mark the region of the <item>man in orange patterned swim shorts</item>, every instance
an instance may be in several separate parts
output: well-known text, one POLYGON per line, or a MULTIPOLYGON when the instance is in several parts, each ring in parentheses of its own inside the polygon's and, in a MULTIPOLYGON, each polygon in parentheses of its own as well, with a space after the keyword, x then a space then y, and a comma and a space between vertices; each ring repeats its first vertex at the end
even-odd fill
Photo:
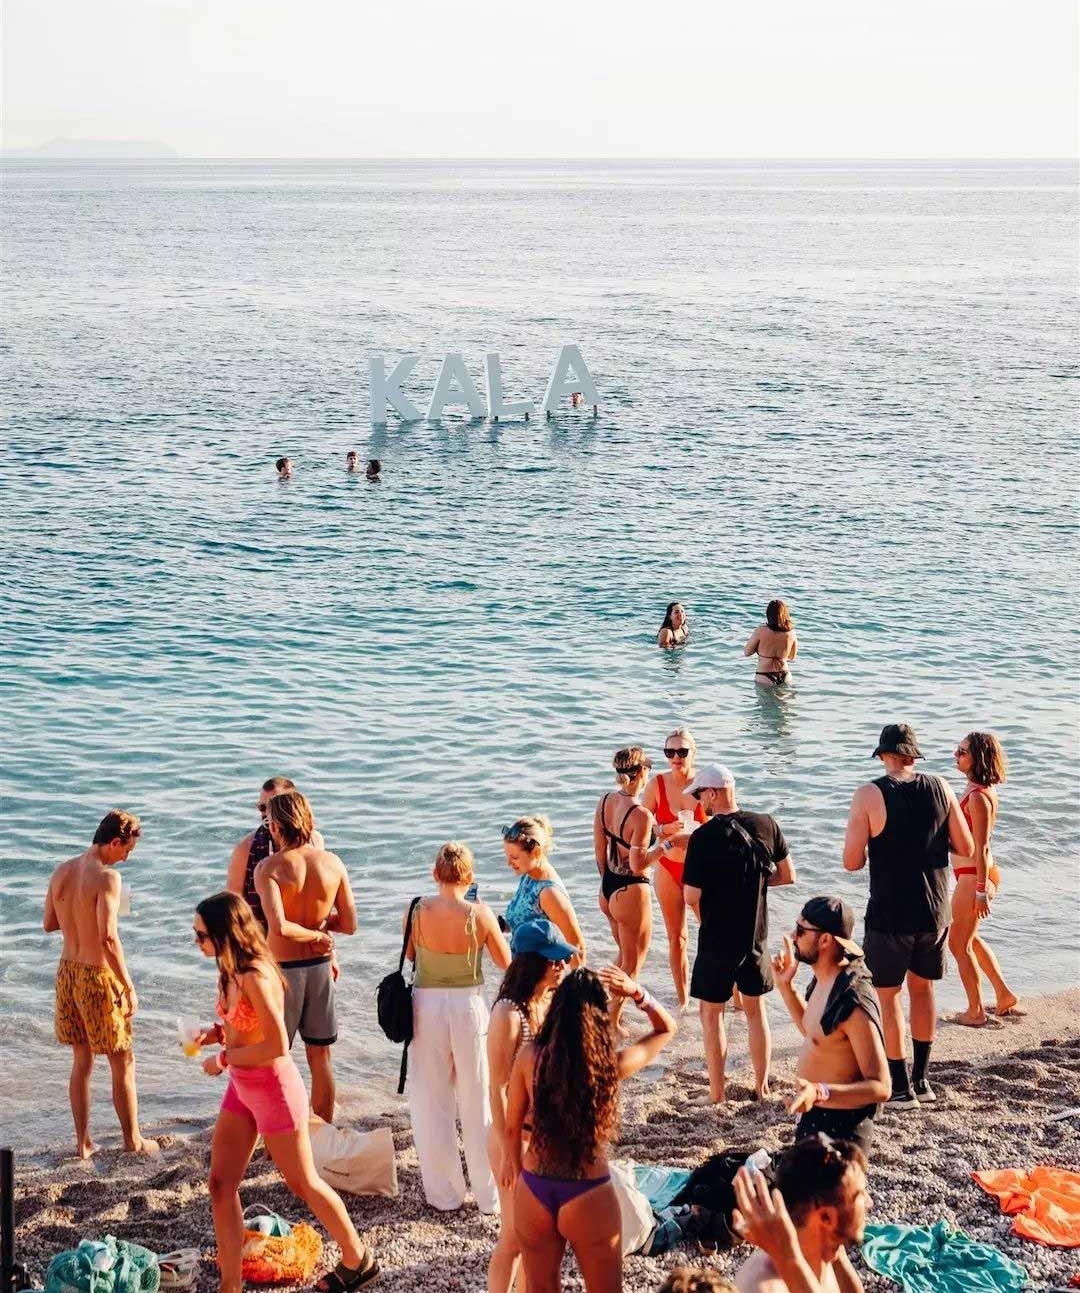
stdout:
POLYGON ((51 878, 46 896, 43 925, 46 932, 62 932, 63 949, 56 980, 55 1030, 58 1041, 74 1048, 70 1092, 78 1156, 86 1159, 96 1148, 90 1137, 91 1077, 95 1055, 107 1055, 112 1073, 113 1103, 121 1124, 125 1148, 131 1152, 155 1152, 157 1144, 141 1135, 138 1123, 131 1021, 138 1004, 133 984, 127 969, 117 928, 122 884, 115 865, 128 859, 141 835, 138 817, 116 809, 102 819, 88 851, 61 864, 51 878))

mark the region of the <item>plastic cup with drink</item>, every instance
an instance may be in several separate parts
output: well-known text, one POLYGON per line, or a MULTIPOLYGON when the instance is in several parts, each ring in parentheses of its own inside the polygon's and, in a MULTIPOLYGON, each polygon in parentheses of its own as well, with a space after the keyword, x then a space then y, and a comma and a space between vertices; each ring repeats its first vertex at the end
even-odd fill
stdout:
POLYGON ((692 833, 697 829, 700 824, 696 819, 694 810, 690 809, 679 810, 677 815, 684 832, 688 833, 692 833))
POLYGON ((202 1050, 201 1037, 205 1030, 205 1026, 197 1019, 193 1017, 183 1017, 176 1020, 180 1044, 185 1055, 192 1058, 200 1055, 202 1050))

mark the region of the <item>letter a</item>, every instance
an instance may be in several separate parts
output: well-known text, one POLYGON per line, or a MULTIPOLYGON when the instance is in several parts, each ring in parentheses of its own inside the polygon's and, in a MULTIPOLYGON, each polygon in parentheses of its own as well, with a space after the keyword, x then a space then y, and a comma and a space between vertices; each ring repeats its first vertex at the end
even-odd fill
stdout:
POLYGON ((494 420, 501 418, 527 417, 533 413, 535 405, 532 400, 513 401, 508 403, 504 403, 500 356, 496 353, 487 353, 486 358, 487 388, 489 417, 494 420))
POLYGON ((545 394, 542 407, 546 413, 554 412, 561 397, 570 395, 576 391, 581 392, 584 405, 599 405, 599 398, 596 386, 583 359, 579 346, 574 344, 564 344, 561 349, 545 394))
POLYGON ((428 421, 436 421, 440 419, 446 404, 465 403, 472 417, 481 418, 485 415, 484 403, 466 369, 462 355, 450 353, 445 356, 426 416, 428 421), (455 379, 459 389, 454 389, 455 379))
POLYGON ((389 403, 400 415, 404 421, 415 421, 421 419, 421 412, 409 401, 400 388, 402 382, 411 371, 417 359, 415 354, 403 356, 387 379, 383 356, 372 356, 369 361, 369 371, 371 414, 372 424, 386 425, 386 408, 389 403))

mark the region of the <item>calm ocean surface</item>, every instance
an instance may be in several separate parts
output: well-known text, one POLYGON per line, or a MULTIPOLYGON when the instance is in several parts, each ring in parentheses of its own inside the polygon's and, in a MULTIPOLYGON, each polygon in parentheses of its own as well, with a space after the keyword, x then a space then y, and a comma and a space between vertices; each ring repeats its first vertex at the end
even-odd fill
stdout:
MULTIPOLYGON (((398 1058, 374 1023, 373 986, 396 962, 400 916, 444 838, 464 838, 476 852, 482 896, 502 904, 511 891, 498 826, 531 809, 554 818, 561 869, 600 961, 612 948, 596 907, 589 818, 617 745, 638 740, 655 753, 677 720, 694 728, 704 758, 733 766, 744 806, 775 813, 791 845, 801 883, 772 902, 776 935, 812 892, 837 891, 863 911, 866 881, 839 866, 846 809, 884 721, 912 721, 934 770, 952 773, 951 749, 972 726, 996 729, 1012 758, 995 850, 1006 880, 990 929, 1009 978, 1027 994, 1078 981, 1076 169, 1071 164, 57 163, 4 164, 3 783, 2 1137, 22 1145, 68 1137, 67 1056, 52 1040, 52 984, 59 943, 39 928, 50 868, 85 847, 103 811, 120 805, 142 815, 145 835, 127 870, 135 912, 121 927, 141 999, 137 1045, 143 1122, 212 1116, 221 1092, 178 1052, 174 1017, 213 1009, 214 972, 190 943, 192 906, 221 885, 231 845, 254 824, 258 783, 285 772, 309 794, 328 842, 347 860, 360 901, 361 931, 340 943, 342 1040, 336 1052, 346 1109, 384 1101, 398 1058), (424 408, 443 352, 459 349, 479 382, 486 350, 500 350, 508 395, 540 397, 561 341, 579 341, 603 395, 602 413, 496 426, 456 419, 372 433, 367 420, 367 356, 421 353, 410 394, 424 408), (760 695, 740 647, 773 595, 790 600, 803 648, 790 695, 760 695), (652 645, 666 601, 687 603, 694 642, 673 655, 652 645), (385 461, 381 488, 343 474, 349 447, 385 461), (271 460, 291 455, 297 478, 279 485, 271 460)), ((667 989, 666 945, 660 925, 644 978, 667 989)), ((96 1128, 113 1135, 104 1073, 98 1074, 96 1128)), ((941 993, 946 1008, 960 999, 954 970, 941 993)))

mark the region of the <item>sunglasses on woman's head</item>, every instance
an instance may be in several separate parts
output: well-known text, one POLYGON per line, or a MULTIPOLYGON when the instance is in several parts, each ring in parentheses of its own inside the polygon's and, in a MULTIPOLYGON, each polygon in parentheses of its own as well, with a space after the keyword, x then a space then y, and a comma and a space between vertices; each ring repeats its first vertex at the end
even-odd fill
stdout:
POLYGON ((664 748, 664 756, 669 759, 680 758, 685 759, 690 753, 689 747, 681 747, 677 748, 664 748))
POLYGON ((511 843, 522 841, 526 841, 532 843, 538 843, 532 836, 528 834, 526 827, 516 824, 509 827, 502 827, 501 832, 504 840, 511 843))

